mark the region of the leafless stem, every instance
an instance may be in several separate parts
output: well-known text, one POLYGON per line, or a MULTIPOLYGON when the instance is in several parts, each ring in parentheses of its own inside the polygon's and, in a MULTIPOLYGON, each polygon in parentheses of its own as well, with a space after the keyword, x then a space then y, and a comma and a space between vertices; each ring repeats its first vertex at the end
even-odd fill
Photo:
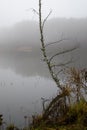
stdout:
POLYGON ((62 42, 66 40, 69 40, 65 38, 63 39, 61 39, 57 41, 53 42, 51 42, 45 45, 45 47, 49 46, 50 45, 56 44, 57 42, 57 44, 62 42))
POLYGON ((44 39, 43 30, 43 26, 48 18, 51 13, 51 11, 46 18, 44 20, 44 24, 43 24, 42 20, 42 16, 41 5, 41 0, 39 0, 39 22, 40 34, 40 38, 42 47, 41 51, 42 50, 45 62, 47 63, 49 71, 53 79, 57 85, 58 88, 62 89, 60 85, 59 79, 57 78, 53 71, 51 67, 51 65, 48 59, 45 46, 44 39))
POLYGON ((71 52, 77 49, 77 47, 75 47, 73 48, 59 52, 55 54, 52 56, 51 57, 49 60, 50 63, 52 61, 54 57, 67 53, 71 52))
POLYGON ((37 14, 38 16, 39 14, 36 9, 32 8, 31 8, 33 12, 37 14))
POLYGON ((51 10, 46 17, 43 22, 42 28, 44 28, 44 26, 47 20, 51 14, 52 12, 52 10, 51 10))
POLYGON ((50 67, 62 67, 72 63, 73 62, 72 59, 70 60, 65 63, 55 64, 50 67))

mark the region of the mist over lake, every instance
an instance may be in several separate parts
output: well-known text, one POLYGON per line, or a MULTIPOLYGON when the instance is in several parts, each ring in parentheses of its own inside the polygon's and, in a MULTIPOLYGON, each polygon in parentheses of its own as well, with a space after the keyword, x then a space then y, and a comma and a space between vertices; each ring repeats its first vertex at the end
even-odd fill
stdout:
MULTIPOLYGON (((31 116, 31 115, 42 111, 42 102, 41 97, 45 98, 50 99, 55 96, 57 92, 57 88, 55 84, 51 78, 49 72, 45 63, 43 60, 43 58, 41 50, 40 37, 38 25, 38 22, 34 21, 23 21, 19 23, 18 23, 13 26, 5 28, 1 28, 0 31, 0 113, 4 114, 5 120, 5 121, 9 122, 13 122, 20 126, 22 126, 24 121, 24 116, 26 115, 31 116), (17 121, 20 120, 20 122, 17 121)), ((64 55, 61 56, 56 59, 59 63, 62 61, 64 62, 73 57, 74 61, 71 65, 74 66, 81 68, 86 68, 87 66, 87 33, 87 19, 67 19, 63 18, 65 19, 52 19, 48 21, 47 22, 45 26, 44 31, 45 39, 46 43, 54 42, 59 40, 62 38, 68 39, 60 43, 47 47, 47 52, 49 56, 55 53, 56 52, 61 51, 68 48, 72 48, 74 46, 79 45, 78 49, 68 54, 64 55)))

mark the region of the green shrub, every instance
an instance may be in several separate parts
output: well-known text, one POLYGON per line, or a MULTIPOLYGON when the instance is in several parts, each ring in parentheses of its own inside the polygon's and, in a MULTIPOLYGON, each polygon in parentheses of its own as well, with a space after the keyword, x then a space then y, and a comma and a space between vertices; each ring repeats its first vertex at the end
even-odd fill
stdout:
POLYGON ((67 118, 66 116, 67 120, 66 118, 68 124, 69 123, 73 123, 84 124, 86 127, 87 123, 87 105, 86 101, 80 100, 82 101, 75 103, 77 104, 73 104, 72 107, 71 105, 67 114, 67 118))
POLYGON ((14 124, 11 124, 7 126, 6 130, 14 130, 15 128, 14 124))

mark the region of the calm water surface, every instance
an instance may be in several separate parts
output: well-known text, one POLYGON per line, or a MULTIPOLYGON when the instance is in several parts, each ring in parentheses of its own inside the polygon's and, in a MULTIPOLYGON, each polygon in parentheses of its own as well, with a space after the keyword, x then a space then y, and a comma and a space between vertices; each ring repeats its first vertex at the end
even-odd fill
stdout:
POLYGON ((20 127, 24 125, 24 116, 26 115, 30 117, 31 117, 31 115, 38 113, 42 111, 42 102, 41 97, 48 99, 52 98, 57 93, 57 89, 54 82, 49 78, 48 74, 45 75, 45 73, 48 73, 46 66, 43 66, 42 64, 44 63, 40 62, 39 58, 36 59, 24 56, 26 54, 20 55, 20 52, 14 59, 14 54, 13 56, 9 54, 10 55, 2 55, 0 58, 1 63, 0 64, 0 114, 3 114, 4 118, 4 120, 8 123, 14 123, 18 126, 20 126, 20 127), (40 66, 42 65, 42 67, 40 66))

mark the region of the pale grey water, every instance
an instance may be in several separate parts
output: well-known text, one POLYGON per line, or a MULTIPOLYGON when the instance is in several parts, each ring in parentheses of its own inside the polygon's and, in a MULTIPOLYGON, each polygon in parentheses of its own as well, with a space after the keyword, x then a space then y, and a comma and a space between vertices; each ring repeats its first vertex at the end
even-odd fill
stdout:
POLYGON ((40 52, 34 55, 33 52, 34 51, 29 52, 19 51, 10 51, 12 50, 7 51, 5 50, 0 52, 0 114, 3 114, 4 118, 4 121, 7 123, 13 123, 18 126, 21 127, 25 126, 24 125, 24 116, 26 115, 29 117, 38 113, 42 112, 42 102, 41 98, 50 99, 50 100, 57 94, 58 90, 55 84, 51 78, 47 67, 45 62, 42 61, 42 57, 40 52))
MULTIPOLYGON (((23 21, 25 22, 21 22, 10 28, 8 28, 0 29, 0 114, 3 114, 6 122, 14 122, 17 126, 21 126, 20 127, 24 125, 24 116, 26 115, 30 116, 37 113, 42 111, 42 106, 41 97, 48 98, 48 99, 53 97, 57 93, 57 89, 55 84, 52 79, 51 79, 46 65, 43 61, 43 57, 41 51, 40 36, 39 34, 38 23, 34 21, 23 21)), ((74 57, 75 61, 72 65, 77 66, 80 68, 87 68, 87 23, 87 19, 68 19, 70 20, 64 19, 53 19, 46 23, 47 24, 44 31, 45 39, 46 43, 57 41, 62 38, 62 34, 63 34, 63 38, 68 38, 70 39, 66 41, 64 41, 60 44, 53 46, 47 47, 47 52, 48 56, 50 56, 56 53, 56 52, 64 50, 77 44, 81 45, 78 49, 71 53, 57 57, 55 61, 60 62, 65 62, 69 60, 69 59, 74 57)))
MULTIPOLYGON (((57 89, 54 82, 49 77, 44 76, 44 72, 43 70, 42 76, 41 74, 40 76, 39 69, 40 69, 39 66, 35 68, 34 67, 34 72, 31 71, 29 75, 29 71, 32 70, 32 66, 29 66, 29 64, 30 60, 22 57, 22 61, 20 57, 19 60, 19 62, 17 62, 17 57, 14 62, 13 57, 11 54, 12 58, 13 59, 9 59, 9 57, 3 56, 5 57, 0 57, 1 61, 0 68, 0 114, 3 114, 4 118, 4 121, 8 123, 14 123, 18 126, 20 126, 20 127, 24 125, 24 116, 26 115, 30 117, 33 115, 42 111, 42 102, 41 97, 48 99, 50 99, 55 96, 56 92, 57 94, 57 89), (17 74, 16 71, 17 69, 21 67, 22 67, 23 64, 23 68, 21 70, 23 69, 26 70, 24 76, 22 71, 19 71, 17 74), (20 66, 17 65, 20 63, 20 66), (27 68, 26 65, 26 64, 28 64, 27 68), (27 59, 27 63, 26 61, 27 59)), ((34 59, 32 59, 32 64, 37 64, 37 62, 35 63, 34 59)), ((46 68, 44 68, 44 70, 46 69, 46 71, 45 73, 48 73, 46 68)), ((42 65, 42 70, 43 68, 43 66, 42 65)), ((38 57, 37 60, 38 62, 38 57)), ((38 64, 40 64, 39 62, 38 64)))

